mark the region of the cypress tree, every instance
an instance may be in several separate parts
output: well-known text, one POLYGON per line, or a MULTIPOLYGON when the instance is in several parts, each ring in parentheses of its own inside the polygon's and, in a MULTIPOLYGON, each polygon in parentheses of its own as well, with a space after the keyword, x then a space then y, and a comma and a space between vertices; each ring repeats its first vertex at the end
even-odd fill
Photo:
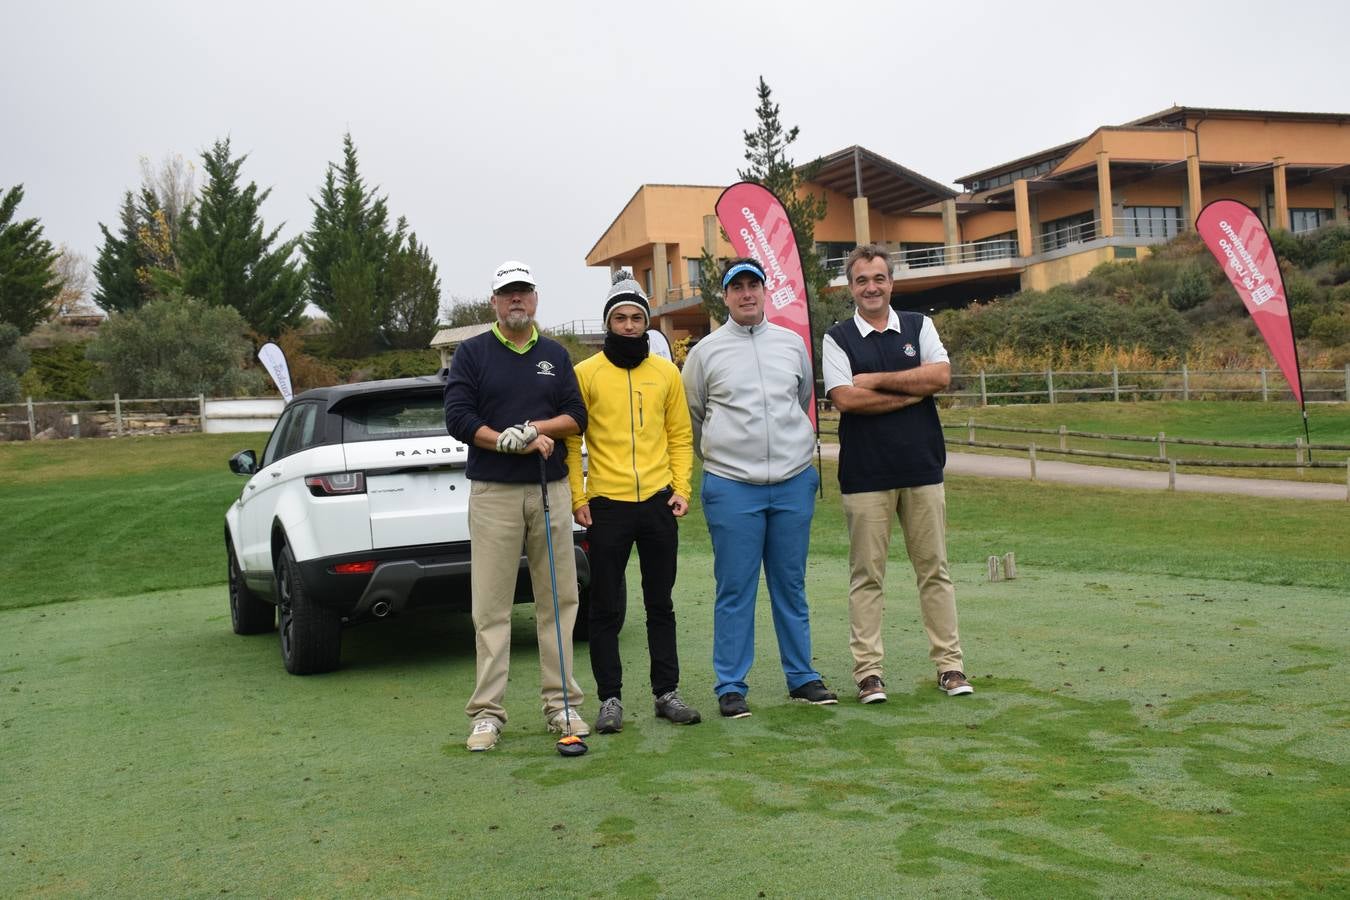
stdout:
POLYGON ((298 324, 304 307, 305 272, 292 258, 300 239, 278 242, 280 227, 267 232, 258 210, 270 194, 270 189, 259 191, 255 182, 241 183, 241 169, 248 155, 231 158, 229 138, 216 141, 202 156, 206 180, 192 221, 183 225, 179 257, 183 292, 214 305, 234 307, 256 332, 275 337, 283 328, 298 324))
POLYGON ((43 228, 37 218, 15 221, 17 208, 24 196, 23 185, 18 185, 0 194, 0 321, 8 322, 25 334, 49 317, 52 303, 61 289, 61 281, 53 268, 59 254, 43 236, 43 228))
POLYGON ((348 133, 343 136, 343 159, 341 165, 330 162, 318 198, 311 198, 315 216, 303 242, 309 271, 308 280, 310 301, 326 313, 332 324, 334 349, 342 353, 362 354, 387 337, 383 332, 390 319, 391 288, 390 267, 402 248, 406 224, 401 218, 395 227, 390 228, 387 199, 365 185, 352 136, 348 133))
POLYGON ((120 229, 115 237, 102 222, 98 223, 104 239, 94 265, 96 284, 94 299, 108 313, 129 311, 141 307, 149 298, 149 292, 146 284, 141 281, 140 274, 148 264, 139 239, 140 224, 132 193, 127 190, 120 213, 120 229))
POLYGON ((389 296, 388 310, 384 330, 391 345, 400 348, 422 348, 427 346, 435 333, 440 312, 441 290, 438 268, 431 258, 426 246, 417 242, 416 233, 411 233, 406 247, 397 252, 390 263, 387 280, 389 296))

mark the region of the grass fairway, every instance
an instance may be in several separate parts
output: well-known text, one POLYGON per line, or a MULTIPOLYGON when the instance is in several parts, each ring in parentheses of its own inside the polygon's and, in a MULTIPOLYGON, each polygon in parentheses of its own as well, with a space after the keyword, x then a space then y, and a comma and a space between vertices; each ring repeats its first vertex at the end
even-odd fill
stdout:
MULTIPOLYGON (((679 730, 651 716, 639 609, 625 631, 629 724, 621 735, 592 737, 586 758, 562 760, 541 726, 530 610, 517 607, 508 724, 498 750, 467 754, 463 708, 473 680, 473 635, 467 616, 426 613, 347 632, 341 672, 307 679, 284 674, 274 636, 232 636, 221 584, 156 592, 83 589, 83 600, 0 610, 0 883, 14 896, 717 896, 817 897, 983 894, 1007 897, 1301 895, 1350 892, 1350 694, 1347 677, 1350 524, 1343 505, 1137 494, 967 479, 949 485, 954 573, 974 697, 950 700, 935 690, 902 549, 893 548, 893 596, 887 621, 889 704, 863 708, 850 695, 843 523, 829 472, 808 572, 818 667, 845 698, 833 709, 789 704, 778 672, 767 608, 760 609, 758 662, 751 674, 753 718, 721 721, 710 693, 711 557, 698 511, 684 528, 678 593, 685 695, 706 714, 704 724, 679 730), (982 580, 984 555, 1015 549, 1022 577, 995 585, 982 580)), ((49 519, 82 512, 68 497, 91 484, 126 492, 129 516, 145 473, 202 480, 197 504, 142 520, 174 553, 137 559, 122 586, 147 578, 218 581, 220 514, 239 488, 220 460, 249 441, 197 438, 132 454, 137 466, 161 450, 179 461, 125 474, 114 464, 73 479, 39 479, 0 488, 4 520, 17 498, 48 503, 49 519)), ((124 534, 101 528, 77 544, 84 565, 112 567, 124 534)), ((73 578, 68 546, 51 545, 31 557, 73 578)), ((0 541, 7 586, 15 571, 11 530, 0 541)), ((71 591, 31 581, 28 602, 71 591)), ((578 680, 592 690, 585 649, 578 648, 578 680)))

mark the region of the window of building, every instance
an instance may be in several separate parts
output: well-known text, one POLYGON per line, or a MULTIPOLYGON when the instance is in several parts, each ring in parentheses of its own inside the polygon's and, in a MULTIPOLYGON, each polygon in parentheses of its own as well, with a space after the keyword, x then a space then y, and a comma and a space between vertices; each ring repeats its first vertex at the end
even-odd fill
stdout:
POLYGON ((843 275, 843 267, 848 255, 854 249, 855 244, 851 242, 817 242, 815 246, 816 251, 826 271, 832 276, 843 275))
POLYGON ((1310 208, 1291 208, 1289 212, 1290 218, 1290 230, 1294 233, 1298 233, 1315 230, 1332 222, 1334 217, 1334 210, 1330 209, 1310 208))
POLYGON ((975 260, 983 260, 1013 258, 1019 255, 1015 231, 1010 231, 1004 233, 980 239, 975 241, 975 260))
POLYGON ((1181 230, 1181 207, 1143 206, 1126 206, 1124 210, 1124 236, 1136 238, 1158 238, 1169 239, 1178 235, 1181 230))
POLYGON ((1041 253, 1096 239, 1096 222, 1093 213, 1089 211, 1041 223, 1041 253))
POLYGON ((1016 180, 1025 178, 1030 179, 1050 171, 1062 161, 1063 156, 1028 166, 980 179, 970 183, 967 187, 972 193, 1010 184, 1016 180))
POLYGON ((897 260, 897 268, 918 268, 936 266, 945 264, 945 251, 943 243, 923 242, 903 242, 901 246, 901 251, 897 260))
POLYGON ((650 299, 653 289, 653 270, 647 267, 644 271, 644 290, 650 299))
POLYGON ((701 259, 697 258, 686 258, 687 272, 687 283, 691 285, 696 286, 700 284, 702 271, 701 266, 701 259))

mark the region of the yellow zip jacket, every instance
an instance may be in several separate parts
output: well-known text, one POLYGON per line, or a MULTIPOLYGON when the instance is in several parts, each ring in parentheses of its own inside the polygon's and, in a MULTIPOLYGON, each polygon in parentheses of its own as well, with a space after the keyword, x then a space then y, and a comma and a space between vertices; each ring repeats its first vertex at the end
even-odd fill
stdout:
MULTIPOLYGON (((567 466, 574 511, 599 495, 616 501, 643 501, 668 486, 686 499, 691 495, 692 429, 683 385, 678 369, 669 361, 651 354, 632 370, 615 366, 601 351, 574 367, 589 421, 584 435, 588 453, 587 475, 584 488, 580 464, 567 466)), ((568 459, 580 460, 581 436, 567 437, 568 459)))

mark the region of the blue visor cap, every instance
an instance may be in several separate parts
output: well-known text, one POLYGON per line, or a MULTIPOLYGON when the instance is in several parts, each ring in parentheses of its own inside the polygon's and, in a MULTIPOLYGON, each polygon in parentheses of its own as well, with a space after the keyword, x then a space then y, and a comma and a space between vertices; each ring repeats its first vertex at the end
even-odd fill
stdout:
POLYGON ((758 264, 751 262, 744 262, 733 266, 726 272, 722 279, 722 288, 725 289, 732 280, 738 275, 744 273, 750 273, 759 279, 762 283, 766 282, 766 277, 764 271, 758 264))

